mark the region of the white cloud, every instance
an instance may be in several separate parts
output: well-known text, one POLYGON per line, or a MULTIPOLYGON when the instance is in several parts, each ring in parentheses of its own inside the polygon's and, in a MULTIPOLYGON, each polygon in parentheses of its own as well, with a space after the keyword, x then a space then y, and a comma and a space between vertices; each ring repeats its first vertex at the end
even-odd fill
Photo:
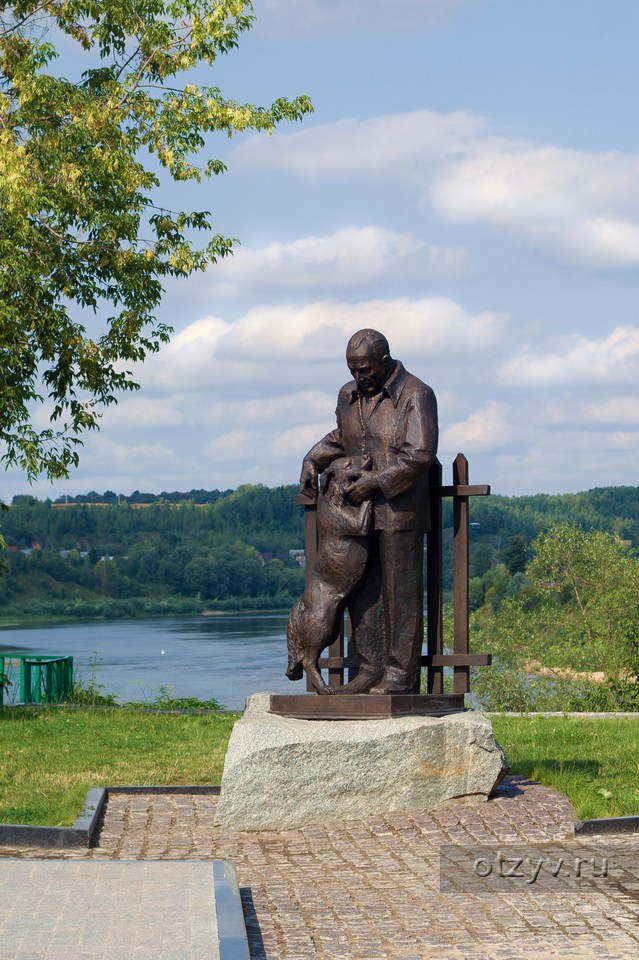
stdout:
POLYGON ((209 365, 218 343, 222 336, 231 329, 231 325, 220 318, 207 316, 189 325, 175 335, 170 342, 159 353, 148 357, 143 367, 138 368, 136 375, 144 380, 145 387, 151 386, 154 390, 164 390, 179 391, 181 385, 186 393, 211 383, 211 371, 209 365))
POLYGON ((106 408, 102 416, 102 427, 108 426, 109 429, 136 430, 143 428, 166 428, 180 426, 184 421, 184 416, 176 403, 176 397, 152 397, 145 394, 125 394, 117 404, 106 408))
POLYGON ((636 384, 639 377, 639 328, 631 326, 618 326, 606 337, 596 341, 579 335, 565 336, 552 350, 528 346, 502 366, 501 377, 504 383, 517 387, 541 387, 551 385, 559 387, 577 384, 597 386, 626 383, 636 384))
POLYGON ((606 431, 609 435, 621 429, 639 429, 639 397, 627 395, 591 398, 586 390, 582 395, 572 393, 569 404, 554 396, 543 404, 543 417, 550 428, 562 430, 566 427, 575 428, 584 428, 591 432, 598 431, 606 431))
MULTIPOLYGON (((585 337, 541 338, 534 348, 513 346, 515 329, 501 316, 489 312, 472 314, 448 299, 401 299, 350 304, 327 300, 296 309, 250 311, 235 322, 206 317, 187 328, 139 371, 143 394, 123 398, 122 411, 107 411, 100 434, 87 436, 80 469, 67 484, 33 488, 41 496, 109 489, 119 492, 226 488, 249 482, 295 483, 305 451, 335 425, 334 409, 338 389, 348 376, 343 353, 348 337, 359 327, 372 324, 387 332, 393 354, 434 387, 439 399, 441 431, 440 456, 449 482, 451 461, 460 450, 470 458, 471 481, 491 483, 495 492, 529 492, 587 488, 605 483, 631 483, 639 468, 639 402, 635 397, 639 335, 635 327, 618 327, 611 335, 589 340, 585 337), (196 357, 200 366, 189 370, 196 357)), ((14 493, 21 488, 10 475, 3 482, 14 493)))
MULTIPOLYGON (((304 455, 315 443, 335 427, 334 416, 327 416, 325 420, 317 422, 295 426, 290 429, 286 429, 277 433, 273 438, 270 445, 270 453, 276 457, 289 457, 292 450, 297 451, 300 456, 304 455)), ((333 398, 333 408, 335 405, 335 398, 333 398)))
POLYGON ((452 358, 477 357, 488 353, 504 334, 505 318, 489 311, 471 314, 447 298, 427 298, 416 300, 398 298, 391 300, 373 300, 350 304, 334 300, 317 301, 298 308, 288 305, 254 308, 233 323, 226 323, 218 317, 205 318, 187 327, 157 355, 149 357, 137 375, 146 391, 182 394, 205 393, 209 403, 228 405, 233 401, 259 399, 263 404, 273 397, 291 396, 305 390, 325 388, 332 375, 335 390, 346 375, 344 354, 347 341, 356 330, 366 327, 378 328, 387 335, 394 355, 413 357, 413 364, 449 363, 452 358))
POLYGON ((258 432, 244 429, 232 430, 221 434, 204 447, 203 454, 205 458, 214 461, 219 460, 235 464, 252 459, 259 450, 260 444, 260 436, 258 432))
POLYGON ((428 110, 374 117, 369 119, 344 119, 335 123, 312 127, 290 134, 277 134, 269 139, 257 136, 249 137, 233 151, 233 164, 251 167, 276 167, 313 179, 370 175, 381 175, 390 180, 398 177, 398 165, 442 159, 467 150, 486 127, 485 119, 464 111, 443 114, 428 110))
POLYGON ((260 249, 239 247, 235 253, 210 269, 206 283, 214 295, 230 297, 250 294, 262 296, 287 291, 305 291, 322 290, 324 294, 363 290, 373 284, 451 278, 465 272, 465 254, 462 250, 429 244, 409 233, 401 233, 376 226, 344 228, 331 235, 305 237, 288 243, 274 242, 260 249))
POLYGON ((143 392, 122 398, 121 407, 105 411, 100 436, 87 436, 79 472, 62 488, 37 487, 42 496, 109 488, 118 491, 234 487, 245 482, 295 483, 304 453, 334 425, 336 391, 348 377, 344 354, 347 338, 358 328, 371 325, 387 333, 393 354, 406 362, 408 369, 431 384, 439 398, 441 432, 440 457, 449 478, 451 461, 459 450, 469 456, 472 481, 491 483, 496 492, 530 492, 582 488, 616 482, 629 484, 639 467, 639 402, 634 397, 639 368, 639 328, 626 324, 598 337, 538 335, 536 342, 521 346, 514 323, 494 312, 470 312, 449 298, 400 298, 347 303, 335 299, 249 310, 236 320, 207 316, 190 324, 136 372, 143 392))
POLYGON ((130 492, 134 489, 158 490, 158 476, 163 480, 174 472, 182 472, 184 465, 174 444, 172 435, 158 427, 154 430, 141 430, 137 437, 132 437, 128 430, 122 435, 118 429, 107 427, 98 434, 92 434, 87 437, 81 457, 81 470, 64 484, 64 490, 59 490, 59 483, 55 483, 53 495, 46 483, 41 481, 38 485, 38 495, 55 497, 61 493, 74 491, 85 492, 92 488, 100 492, 107 489, 114 489, 118 492, 130 492))
POLYGON ((237 162, 250 166, 279 168, 310 179, 380 177, 386 189, 409 191, 418 206, 427 201, 442 220, 455 224, 479 223, 507 232, 534 249, 545 260, 560 261, 594 270, 636 270, 639 266, 639 155, 616 152, 597 152, 536 145, 522 140, 497 136, 485 118, 462 111, 447 114, 423 110, 359 120, 350 119, 274 137, 270 142, 252 136, 234 151, 237 162))
POLYGON ((478 140, 468 158, 453 164, 449 174, 442 177, 435 190, 436 199, 450 217, 463 220, 487 219, 507 223, 514 218, 536 219, 542 221, 555 216, 571 217, 586 207, 595 212, 612 208, 622 213, 630 207, 639 210, 639 203, 627 194, 639 176, 639 160, 616 153, 599 154, 549 147, 534 149, 522 142, 489 140, 485 145, 478 140))
POLYGON ((376 326, 388 335, 393 355, 405 360, 409 369, 438 388, 432 377, 446 381, 448 389, 457 395, 455 410, 462 422, 477 403, 474 381, 485 376, 509 339, 506 318, 491 312, 471 313, 447 298, 397 299, 347 303, 336 300, 318 301, 299 308, 289 306, 253 309, 235 321, 206 316, 185 328, 156 355, 152 356, 135 372, 142 386, 142 394, 123 397, 121 408, 107 411, 100 436, 88 436, 81 463, 90 464, 91 472, 80 470, 64 491, 108 487, 119 491, 230 487, 245 482, 285 483, 297 480, 301 459, 310 446, 334 426, 336 393, 349 376, 344 357, 347 340, 359 327, 376 326))
MULTIPOLYGON (((520 442, 510 451, 498 453, 489 464, 490 474, 481 477, 481 482, 490 482, 496 492, 511 493, 514 489, 519 493, 554 493, 568 490, 584 490, 607 485, 631 485, 635 483, 639 465, 639 431, 591 431, 584 426, 548 432, 546 424, 541 420, 537 423, 531 421, 522 426, 520 442)), ((475 469, 474 476, 480 476, 475 469)))
POLYGON ((452 451, 468 453, 480 453, 500 449, 510 443, 513 434, 512 421, 512 414, 504 404, 493 401, 470 413, 465 421, 452 424, 442 434, 440 446, 452 456, 452 451))
POLYGON ((623 396, 619 397, 610 397, 597 403, 585 403, 580 411, 579 424, 587 423, 599 425, 606 428, 613 426, 635 427, 639 429, 639 399, 635 396, 623 396))
POLYGON ((543 251, 546 256, 560 256, 567 261, 593 268, 636 268, 639 264, 639 157, 614 153, 593 153, 550 147, 537 149, 515 141, 503 143, 488 141, 476 144, 467 157, 442 167, 429 188, 435 209, 444 219, 459 223, 477 222, 508 230, 543 251))
POLYGON ((204 405, 196 401, 192 412, 193 418, 206 427, 216 427, 233 423, 240 427, 268 425, 278 422, 289 422, 293 420, 308 419, 314 420, 319 416, 331 415, 335 405, 335 399, 331 394, 310 390, 302 390, 294 393, 248 400, 239 399, 228 402, 215 402, 204 405))

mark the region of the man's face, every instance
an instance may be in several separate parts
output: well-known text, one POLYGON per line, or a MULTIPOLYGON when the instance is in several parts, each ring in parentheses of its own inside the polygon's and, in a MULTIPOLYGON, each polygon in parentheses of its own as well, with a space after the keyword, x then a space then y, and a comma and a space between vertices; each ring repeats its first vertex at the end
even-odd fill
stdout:
POLYGON ((367 395, 374 394, 383 383, 387 376, 389 357, 379 357, 369 346, 363 345, 355 350, 348 350, 346 358, 348 367, 359 389, 367 395))

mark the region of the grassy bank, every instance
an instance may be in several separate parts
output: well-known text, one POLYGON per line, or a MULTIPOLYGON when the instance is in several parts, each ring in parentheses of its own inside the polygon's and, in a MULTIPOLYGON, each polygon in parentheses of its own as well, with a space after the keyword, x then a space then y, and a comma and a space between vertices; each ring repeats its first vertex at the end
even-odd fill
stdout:
POLYGON ((99 786, 183 784, 216 784, 220 782, 227 743, 237 714, 212 714, 196 715, 158 714, 124 708, 58 709, 4 708, 0 710, 0 822, 68 826, 74 822, 89 788, 99 786))
POLYGON ((579 819, 591 819, 639 814, 639 718, 612 719, 521 717, 494 716, 492 720, 496 737, 504 749, 512 768, 511 773, 519 774, 553 787, 567 796, 575 807, 579 819))
MULTIPOLYGON (((87 790, 96 786, 220 783, 226 746, 237 714, 178 715, 149 713, 139 709, 98 707, 90 709, 0 708, 0 823, 71 825, 80 810, 87 790)), ((639 719, 546 718, 493 716, 495 735, 506 751, 513 772, 542 782, 568 795, 581 819, 639 814, 639 719)))

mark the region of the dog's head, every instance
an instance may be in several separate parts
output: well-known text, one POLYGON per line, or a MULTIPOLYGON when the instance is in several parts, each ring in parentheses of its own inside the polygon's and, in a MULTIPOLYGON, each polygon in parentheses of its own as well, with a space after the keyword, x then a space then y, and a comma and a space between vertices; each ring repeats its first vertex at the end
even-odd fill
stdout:
POLYGON ((330 490, 331 497, 337 497, 342 500, 344 496, 344 485, 358 479, 364 472, 372 469, 372 460, 367 456, 346 456, 334 460, 324 472, 322 484, 322 493, 327 496, 330 490))

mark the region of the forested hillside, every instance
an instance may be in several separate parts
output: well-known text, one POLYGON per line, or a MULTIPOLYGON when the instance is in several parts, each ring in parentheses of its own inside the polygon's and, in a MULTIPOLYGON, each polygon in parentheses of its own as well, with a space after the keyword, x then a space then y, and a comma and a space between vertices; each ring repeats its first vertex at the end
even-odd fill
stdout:
POLYGON ((303 547, 301 511, 293 505, 294 487, 245 486, 233 491, 152 496, 135 493, 131 498, 94 494, 54 503, 25 496, 17 497, 2 518, 3 532, 8 545, 8 575, 0 580, 0 615, 47 614, 81 616, 128 616, 170 612, 197 612, 204 609, 287 608, 303 590, 304 573, 288 551, 303 547))
MULTIPOLYGON (((0 578, 0 615, 128 616, 167 612, 197 612, 204 609, 287 608, 303 589, 304 573, 289 551, 303 548, 302 511, 294 505, 295 486, 243 486, 234 491, 198 491, 122 496, 109 491, 55 501, 18 496, 0 519, 7 544, 7 575, 0 578)), ((600 529, 617 535, 634 549, 639 548, 639 487, 599 488, 575 495, 474 498, 471 502, 471 605, 478 609, 489 599, 495 604, 516 589, 530 554, 530 542, 548 522, 571 522, 587 530, 600 529)), ((444 509, 445 541, 449 545, 453 513, 448 501, 444 509)), ((449 556, 446 563, 449 579, 451 563, 449 556)))

